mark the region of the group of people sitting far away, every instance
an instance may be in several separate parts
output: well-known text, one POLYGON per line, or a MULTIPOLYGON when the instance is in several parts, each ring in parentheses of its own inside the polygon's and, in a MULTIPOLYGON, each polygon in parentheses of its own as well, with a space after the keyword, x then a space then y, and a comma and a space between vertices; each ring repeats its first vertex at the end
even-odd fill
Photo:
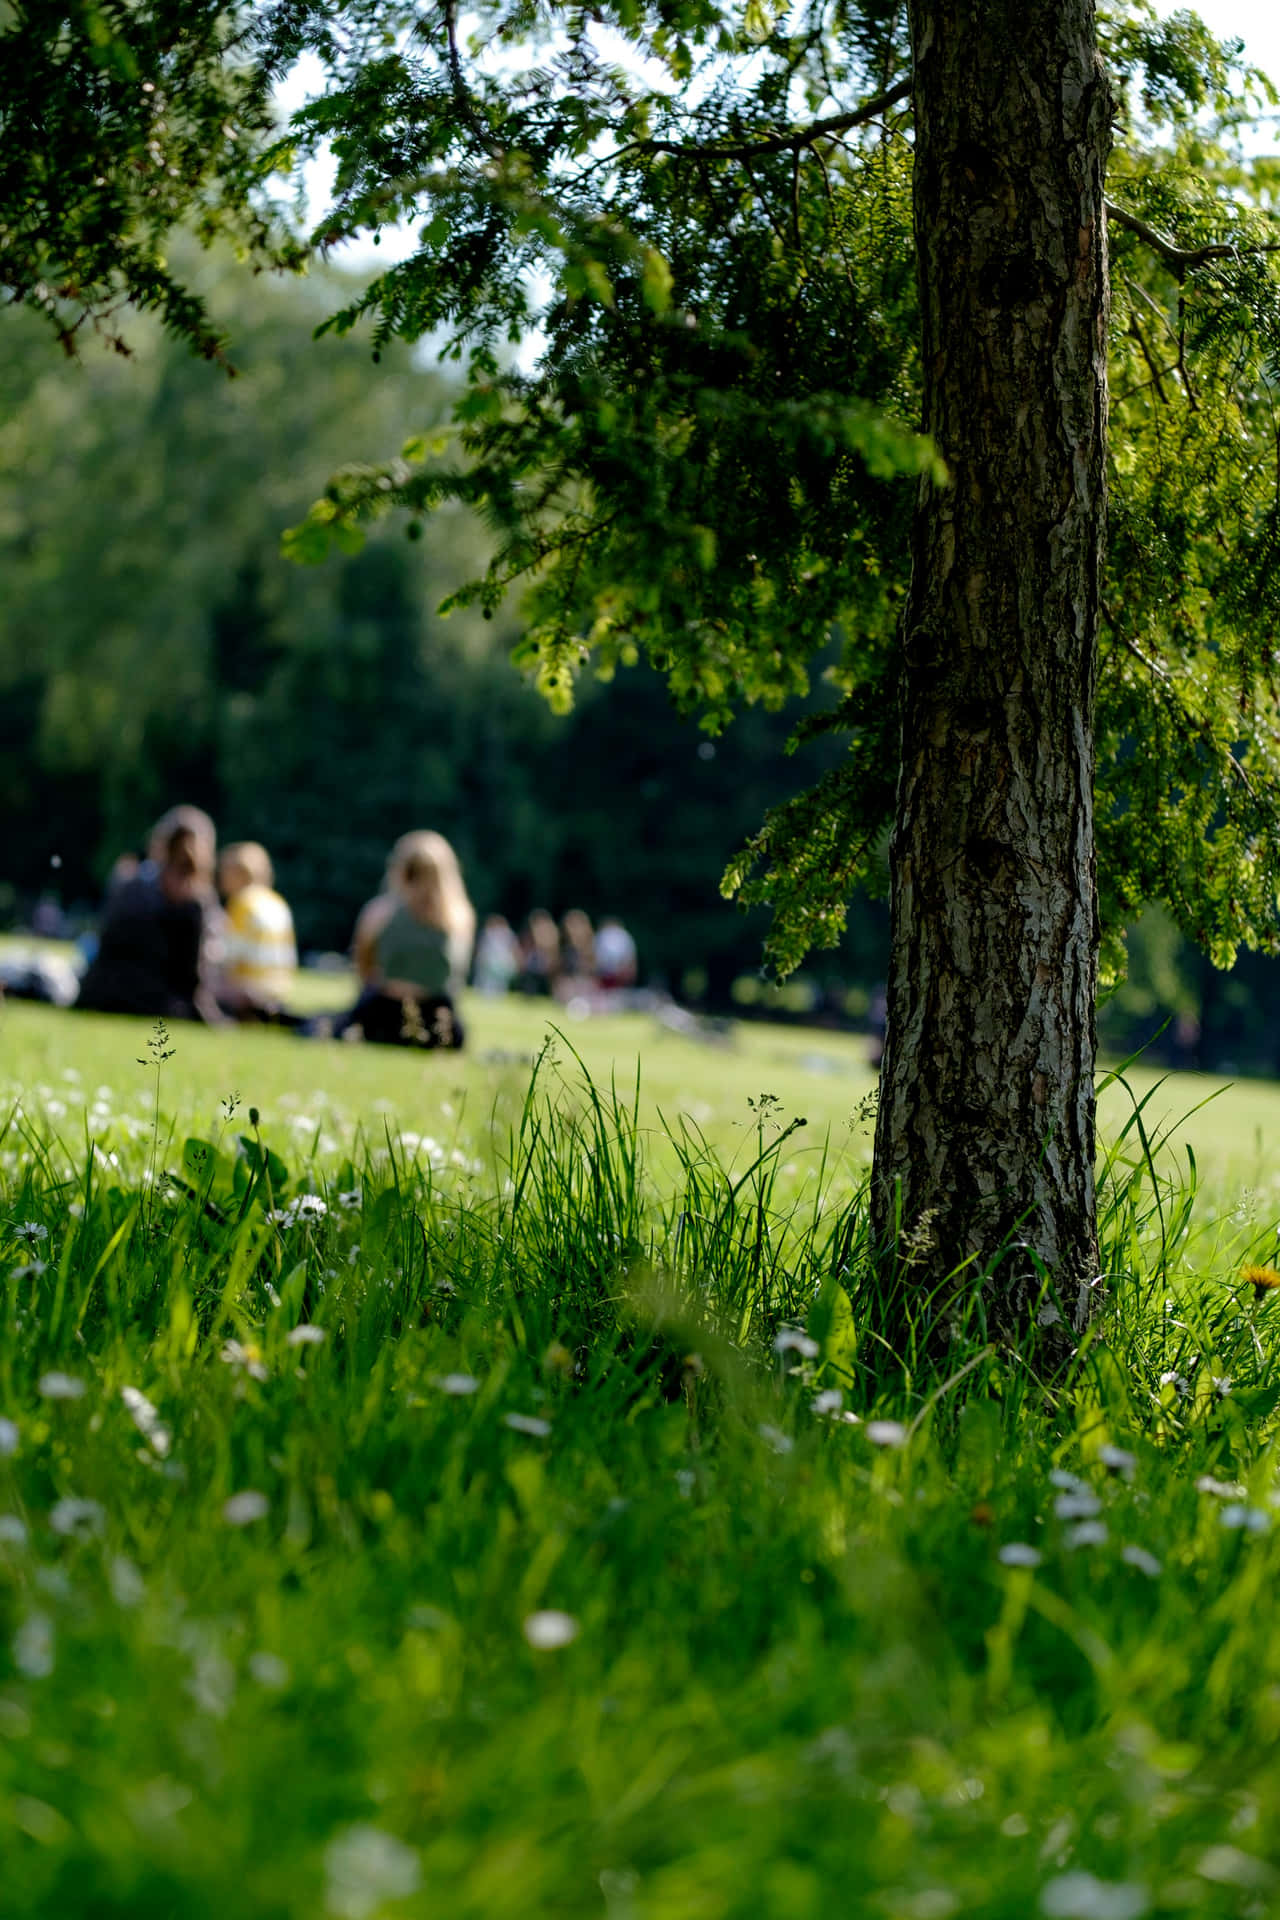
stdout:
POLYGON ((567 913, 560 927, 541 909, 532 913, 521 936, 499 914, 488 917, 477 941, 475 915, 453 847, 436 831, 420 830, 404 834, 391 850, 382 891, 363 907, 355 924, 352 955, 360 986, 354 1005, 338 1015, 303 1018, 288 1006, 298 959, 290 906, 275 889, 271 858, 257 842, 236 843, 217 852, 214 822, 197 807, 172 807, 153 827, 144 860, 124 855, 113 871, 98 931, 74 1004, 89 1011, 222 1023, 267 1022, 373 1043, 458 1048, 465 1041, 458 997, 475 961, 475 985, 486 994, 515 989, 567 999, 632 986, 636 978, 636 950, 631 936, 617 920, 604 920, 594 932, 585 913, 567 913))
POLYGON ((514 990, 533 995, 550 995, 565 1002, 590 1004, 597 999, 633 987, 637 979, 637 953, 633 937, 617 918, 605 916, 594 930, 588 916, 578 908, 567 912, 559 926, 547 910, 535 908, 518 936, 502 915, 489 915, 481 930, 475 951, 474 984, 484 994, 498 994, 514 990))

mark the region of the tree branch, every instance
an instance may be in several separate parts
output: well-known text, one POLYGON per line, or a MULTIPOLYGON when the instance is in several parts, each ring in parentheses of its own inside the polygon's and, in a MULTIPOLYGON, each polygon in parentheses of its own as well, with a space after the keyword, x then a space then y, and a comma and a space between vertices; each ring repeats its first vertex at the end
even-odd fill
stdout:
POLYGON ((811 123, 806 127, 752 141, 714 145, 655 140, 637 141, 626 151, 649 153, 663 153, 686 158, 726 160, 738 159, 749 160, 787 151, 797 151, 820 140, 868 124, 909 96, 913 82, 908 77, 864 103, 860 108, 811 123))
POLYGON ((1131 308, 1129 318, 1129 333, 1137 342, 1150 374, 1156 393, 1161 404, 1167 405, 1167 397, 1163 384, 1161 373, 1151 352, 1135 312, 1131 308))
POLYGON ((457 15, 456 0, 444 0, 443 10, 447 35, 449 69, 451 86, 460 117, 486 152, 494 156, 497 151, 477 115, 474 103, 466 84, 457 38, 457 15))
POLYGON ((1280 252, 1280 242, 1242 245, 1238 243, 1210 243, 1194 249, 1183 249, 1162 235, 1145 220, 1107 200, 1105 207, 1108 218, 1132 233, 1155 251, 1179 279, 1187 271, 1213 260, 1236 258, 1246 255, 1280 252))

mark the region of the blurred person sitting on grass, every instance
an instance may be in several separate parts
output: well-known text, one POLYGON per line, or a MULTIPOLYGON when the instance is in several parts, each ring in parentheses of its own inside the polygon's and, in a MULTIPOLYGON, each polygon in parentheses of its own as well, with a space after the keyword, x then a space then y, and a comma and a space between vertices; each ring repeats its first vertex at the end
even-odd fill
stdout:
POLYGON ((520 951, 518 939, 506 918, 499 914, 490 914, 486 918, 476 945, 474 968, 474 984, 478 991, 488 996, 502 995, 509 991, 520 966, 520 951))
POLYGON ((288 904, 275 889, 272 863, 266 849, 256 842, 240 842, 224 847, 218 865, 218 884, 225 903, 226 921, 219 999, 225 1010, 240 1020, 278 1019, 292 991, 298 964, 293 918, 288 904))
POLYGON ((519 944, 520 966, 517 983, 520 991, 530 995, 550 995, 560 971, 561 959, 559 929, 548 910, 538 907, 529 913, 519 944))
POLYGON ((596 970, 595 938, 590 920, 584 911, 575 908, 566 912, 560 924, 560 967, 555 983, 556 996, 565 1001, 582 996, 594 987, 596 970))
POLYGON ((83 1010, 221 1023, 214 985, 220 960, 223 923, 213 884, 217 838, 212 820, 199 808, 177 805, 160 818, 149 837, 148 856, 134 875, 113 885, 103 909, 97 949, 81 981, 76 1005, 83 1010))
POLYGON ((423 830, 404 834, 392 849, 383 892, 364 906, 356 923, 353 944, 355 967, 364 986, 355 1007, 333 1030, 344 1035, 359 1028, 364 1038, 374 1043, 460 1048, 465 1035, 455 1002, 470 965, 477 921, 453 848, 439 833, 423 830))
POLYGON ((616 992, 636 985, 638 970, 638 959, 635 940, 616 916, 607 916, 600 923, 595 942, 597 977, 601 988, 607 992, 616 992))

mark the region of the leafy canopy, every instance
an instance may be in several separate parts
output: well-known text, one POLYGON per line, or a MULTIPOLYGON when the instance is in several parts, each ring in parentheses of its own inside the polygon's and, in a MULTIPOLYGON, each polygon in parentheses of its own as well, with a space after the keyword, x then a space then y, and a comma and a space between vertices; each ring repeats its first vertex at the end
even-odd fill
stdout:
MULTIPOLYGON (((277 61, 310 47, 328 62, 329 90, 299 117, 302 139, 334 144, 340 187, 322 242, 400 219, 417 225, 419 245, 330 323, 345 329, 372 315, 375 339, 430 338, 467 368, 452 441, 408 442, 398 462, 344 470, 291 542, 304 558, 368 515, 464 497, 486 514, 497 538, 492 566, 465 594, 491 609, 514 581, 531 583, 524 658, 562 703, 587 660, 605 674, 645 650, 713 733, 743 701, 779 706, 805 688, 810 663, 834 632, 842 643, 826 725, 848 731, 845 763, 769 819, 726 876, 726 887, 774 904, 773 957, 783 970, 838 936, 850 887, 875 880, 896 786, 896 628, 909 568, 910 491, 887 480, 946 484, 939 457, 912 429, 919 415, 907 44, 900 7, 819 3, 788 11, 688 0, 578 8, 503 1, 458 15, 369 5, 342 43, 306 5, 282 9, 272 26, 277 61)), ((1224 965, 1240 944, 1277 944, 1275 845, 1280 781, 1271 638, 1278 609, 1275 378, 1278 336, 1274 162, 1242 159, 1238 134, 1274 93, 1190 13, 1159 22, 1146 6, 1109 11, 1100 27, 1120 109, 1113 168, 1112 539, 1098 712, 1100 890, 1113 970, 1123 923, 1156 898, 1224 965)))
POLYGON ((264 264, 297 265, 302 253, 278 228, 266 185, 288 153, 278 140, 268 78, 254 60, 255 17, 248 7, 208 0, 12 0, 0 8, 0 301, 27 304, 45 317, 70 353, 85 329, 127 352, 118 317, 126 308, 151 311, 207 358, 220 358, 222 341, 202 299, 171 269, 167 240, 177 223, 191 224, 206 243, 224 234, 264 264))

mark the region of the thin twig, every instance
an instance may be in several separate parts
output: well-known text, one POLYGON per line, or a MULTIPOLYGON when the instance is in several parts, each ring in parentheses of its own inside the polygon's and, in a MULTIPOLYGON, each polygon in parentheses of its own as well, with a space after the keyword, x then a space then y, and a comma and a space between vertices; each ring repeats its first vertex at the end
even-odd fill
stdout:
POLYGON ((1164 389, 1160 372, 1151 353, 1135 312, 1130 309, 1128 332, 1137 342, 1151 375, 1152 381, 1161 404, 1167 405, 1167 396, 1164 389))
POLYGON ((493 156, 497 150, 479 119, 465 80, 457 38, 457 17, 456 0, 444 0, 443 11, 447 33, 451 87, 461 117, 486 152, 493 156))
POLYGON ((1140 298, 1160 321, 1171 341, 1176 344, 1177 333, 1165 310, 1140 283, 1129 276, 1125 276, 1125 283, 1131 293, 1140 298))
POLYGON ((1185 307, 1180 298, 1179 306, 1178 360, 1177 369, 1183 383, 1190 407, 1194 411, 1200 410, 1195 388, 1186 359, 1186 328, 1185 307))

